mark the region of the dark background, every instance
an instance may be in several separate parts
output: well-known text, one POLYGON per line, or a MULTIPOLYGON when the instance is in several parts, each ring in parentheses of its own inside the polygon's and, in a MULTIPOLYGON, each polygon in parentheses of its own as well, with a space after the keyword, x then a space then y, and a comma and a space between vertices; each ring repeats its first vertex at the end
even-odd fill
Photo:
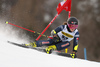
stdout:
MULTIPOLYGON (((59 2, 64 1, 62 0, 0 0, 0 17, 7 20, 8 21, 15 24, 38 32, 42 32, 43 30, 53 18, 56 14, 57 13, 56 8, 59 2)), ((96 61, 100 62, 100 35, 99 37, 100 33, 100 0, 72 0, 72 6, 71 11, 72 9, 71 16, 77 17, 79 20, 79 26, 78 28, 80 35, 79 47, 78 52, 78 57, 83 59, 84 57, 84 48, 88 49, 87 50, 87 59, 89 60, 96 61)), ((51 30, 62 24, 63 24, 63 22, 67 21, 68 16, 68 12, 64 11, 61 12, 61 13, 45 33, 46 35, 50 35, 51 30)), ((16 29, 14 30, 20 30, 20 35, 19 36, 23 35, 24 33, 28 35, 26 36, 30 36, 30 40, 34 40, 33 41, 37 38, 38 35, 24 30, 24 32, 21 32, 22 31, 18 28, 13 27, 16 29)), ((71 52, 72 46, 69 48, 69 52, 71 52)), ((39 39, 48 39, 43 37, 39 39)))

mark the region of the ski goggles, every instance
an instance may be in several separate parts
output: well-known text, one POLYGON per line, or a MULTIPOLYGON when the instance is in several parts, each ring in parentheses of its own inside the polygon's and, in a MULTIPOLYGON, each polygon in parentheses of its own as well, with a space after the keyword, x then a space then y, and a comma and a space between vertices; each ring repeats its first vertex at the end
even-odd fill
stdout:
POLYGON ((74 29, 78 28, 78 25, 68 24, 68 26, 70 29, 74 29))

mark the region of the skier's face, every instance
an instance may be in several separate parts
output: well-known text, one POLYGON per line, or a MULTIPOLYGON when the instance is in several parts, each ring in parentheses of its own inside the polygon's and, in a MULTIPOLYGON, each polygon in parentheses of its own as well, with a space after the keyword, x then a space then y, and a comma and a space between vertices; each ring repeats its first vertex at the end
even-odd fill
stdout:
POLYGON ((68 23, 68 27, 71 29, 76 29, 78 26, 79 25, 69 24, 68 23))
POLYGON ((78 25, 70 24, 68 24, 68 28, 69 27, 71 32, 75 31, 76 28, 77 30, 78 25))
POLYGON ((72 32, 76 30, 75 29, 71 29, 70 27, 70 31, 72 32))

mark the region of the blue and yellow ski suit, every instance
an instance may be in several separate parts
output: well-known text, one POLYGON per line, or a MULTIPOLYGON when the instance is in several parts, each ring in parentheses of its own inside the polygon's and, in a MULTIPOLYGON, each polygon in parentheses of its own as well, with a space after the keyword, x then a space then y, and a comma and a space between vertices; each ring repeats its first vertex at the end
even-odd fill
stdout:
POLYGON ((77 52, 78 47, 79 33, 77 29, 76 28, 74 32, 71 32, 67 25, 62 25, 53 30, 54 33, 57 34, 58 38, 59 36, 59 41, 56 42, 52 39, 44 40, 36 41, 37 47, 42 47, 40 46, 46 45, 50 46, 51 45, 55 45, 57 48, 57 50, 61 50, 69 47, 70 46, 70 42, 72 39, 73 41, 73 51, 76 52, 77 52), (74 39, 75 40, 73 40, 73 39, 74 39))

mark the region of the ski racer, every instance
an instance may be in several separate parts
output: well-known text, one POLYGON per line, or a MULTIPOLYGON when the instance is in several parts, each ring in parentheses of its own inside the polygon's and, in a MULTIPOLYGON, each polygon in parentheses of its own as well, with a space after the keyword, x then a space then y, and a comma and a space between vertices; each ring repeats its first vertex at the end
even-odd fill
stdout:
POLYGON ((76 56, 76 54, 78 47, 79 33, 77 29, 78 25, 78 21, 77 18, 73 17, 71 17, 66 21, 68 22, 63 24, 65 25, 62 25, 51 31, 51 37, 53 37, 53 39, 50 39, 50 38, 47 40, 42 40, 34 42, 29 44, 25 44, 25 46, 40 47, 44 45, 48 45, 48 46, 45 50, 45 52, 49 54, 52 53, 53 50, 58 50, 59 51, 63 49, 68 48, 70 45, 70 41, 73 40, 73 52, 70 54, 72 58, 75 58, 76 56))

